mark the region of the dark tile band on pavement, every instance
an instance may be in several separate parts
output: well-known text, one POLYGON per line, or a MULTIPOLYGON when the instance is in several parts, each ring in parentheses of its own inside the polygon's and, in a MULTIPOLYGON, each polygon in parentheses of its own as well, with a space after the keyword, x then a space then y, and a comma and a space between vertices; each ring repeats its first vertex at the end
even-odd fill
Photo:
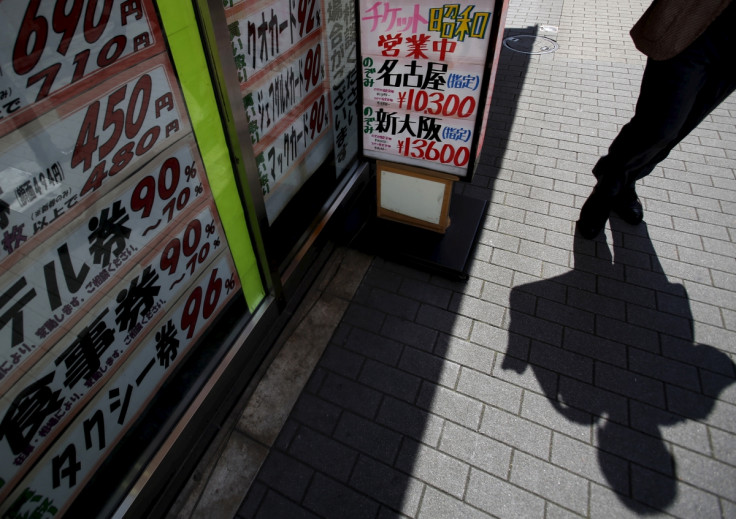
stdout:
POLYGON ((276 420, 257 403, 239 416, 224 453, 202 472, 204 479, 172 517, 500 518, 623 517, 733 518, 736 514, 736 243, 736 96, 728 98, 637 189, 645 207, 645 224, 633 228, 613 216, 603 235, 590 243, 575 238, 574 221, 594 182, 591 168, 633 112, 644 61, 631 42, 627 32, 649 3, 645 0, 512 0, 508 10, 505 35, 536 34, 554 39, 560 47, 554 53, 529 55, 502 50, 481 164, 471 184, 458 186, 465 195, 490 200, 466 282, 457 282, 351 250, 341 250, 333 270, 349 273, 352 289, 336 296, 329 289, 344 284, 332 276, 307 303, 317 313, 321 300, 334 319, 316 336, 294 334, 293 356, 308 349, 313 358, 297 376, 278 362, 263 400, 286 393, 276 420))

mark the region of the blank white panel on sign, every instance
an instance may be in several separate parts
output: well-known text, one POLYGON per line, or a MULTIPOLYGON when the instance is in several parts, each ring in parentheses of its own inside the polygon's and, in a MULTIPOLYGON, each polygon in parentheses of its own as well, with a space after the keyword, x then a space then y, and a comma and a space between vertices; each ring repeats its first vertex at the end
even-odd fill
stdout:
POLYGON ((439 224, 441 219, 445 189, 446 183, 392 172, 384 170, 380 172, 381 176, 381 208, 434 224, 439 224))
POLYGON ((453 182, 458 181, 457 177, 410 166, 381 161, 377 161, 377 181, 378 217, 397 221, 443 233, 449 225, 449 205, 453 182))

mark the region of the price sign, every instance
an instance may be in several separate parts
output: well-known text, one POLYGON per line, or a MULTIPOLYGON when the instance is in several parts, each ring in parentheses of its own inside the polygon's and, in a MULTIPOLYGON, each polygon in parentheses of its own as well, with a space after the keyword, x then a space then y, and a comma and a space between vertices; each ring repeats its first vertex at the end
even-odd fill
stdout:
POLYGON ((421 3, 403 0, 391 2, 360 2, 363 95, 362 126, 364 152, 365 156, 416 166, 463 177, 467 175, 473 146, 491 29, 492 2, 443 4, 421 3))
MULTIPOLYGON (((223 233, 216 219, 214 206, 206 205, 197 216, 186 219, 158 239, 159 247, 130 272, 100 301, 88 309, 87 320, 73 328, 59 343, 6 391, 0 406, 0 459, 13 461, 0 467, 0 478, 8 482, 29 462, 36 450, 53 438, 55 431, 60 430, 86 400, 86 395, 91 394, 130 353, 160 318, 170 304, 214 261, 225 242, 223 233), (31 418, 26 411, 30 408, 38 409, 31 418)), ((190 294, 191 301, 185 308, 179 326, 184 337, 191 340, 200 329, 200 316, 208 319, 218 306, 219 292, 227 289, 221 281, 211 288, 190 294)))
POLYGON ((323 137, 328 136, 331 128, 329 117, 329 107, 326 93, 316 92, 317 96, 312 95, 298 106, 306 107, 301 113, 297 112, 296 117, 271 144, 261 141, 255 148, 259 173, 267 202, 271 200, 271 207, 281 209, 302 184, 319 166, 332 148, 331 140, 323 137))
POLYGON ((266 4, 253 2, 244 2, 226 9, 225 13, 230 33, 235 62, 241 83, 258 80, 257 74, 278 62, 282 61, 292 53, 292 49, 304 47, 303 40, 321 29, 321 5, 319 0, 272 0, 266 4))
POLYGON ((30 242, 30 238, 61 217, 87 196, 110 189, 159 152, 189 131, 189 123, 174 75, 164 55, 143 63, 114 78, 65 105, 0 140, 0 262, 30 242))
POLYGON ((323 17, 321 0, 275 0, 265 4, 257 2, 233 2, 232 6, 225 9, 234 56, 255 153, 269 222, 273 222, 289 201, 332 151, 332 146, 321 143, 331 139, 329 88, 326 79, 325 39, 322 25, 323 17))
POLYGON ((271 129, 278 131, 283 128, 286 115, 317 88, 321 88, 321 84, 325 78, 322 47, 318 32, 314 32, 312 37, 305 40, 304 44, 296 49, 298 53, 281 67, 274 68, 271 74, 259 76, 258 80, 248 81, 244 96, 244 103, 250 124, 251 137, 254 144, 267 137, 271 129))
MULTIPOLYGON (((5 515, 11 508, 17 515, 51 513, 52 508, 59 517, 78 491, 92 475, 97 464, 119 440, 135 418, 158 388, 231 298, 238 292, 240 286, 235 269, 228 254, 221 254, 188 289, 168 314, 159 320, 119 369, 57 440, 41 460, 18 486, 7 483, 2 489, 2 499, 16 486, 12 494, 0 504, 0 514, 5 515)), ((49 381, 40 379, 26 397, 32 402, 41 398, 46 407, 41 408, 57 407, 58 399, 50 390, 49 381)))
POLYGON ((77 214, 70 232, 53 232, 29 257, 25 257, 0 278, 0 312, 7 316, 7 322, 0 324, 0 387, 12 382, 11 372, 17 371, 38 351, 44 350, 48 344, 53 344, 79 319, 85 316, 103 291, 116 282, 131 266, 139 263, 140 257, 178 215, 197 205, 209 188, 198 157, 194 141, 190 138, 177 144, 109 194, 77 214))
POLYGON ((3 0, 0 4, 0 15, 4 29, 0 33, 0 137, 50 109, 62 101, 77 95, 96 83, 164 50, 163 41, 150 0, 132 2, 121 0, 77 0, 71 3, 63 0, 3 0))

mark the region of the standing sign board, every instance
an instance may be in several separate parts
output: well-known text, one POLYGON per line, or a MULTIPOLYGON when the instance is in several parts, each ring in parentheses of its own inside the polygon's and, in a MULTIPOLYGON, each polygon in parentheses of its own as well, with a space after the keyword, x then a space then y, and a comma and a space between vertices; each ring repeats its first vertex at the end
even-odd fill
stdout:
POLYGON ((363 92, 362 122, 363 152, 366 157, 419 167, 469 180, 472 174, 479 122, 478 114, 483 102, 484 85, 487 81, 486 67, 494 15, 492 0, 477 2, 461 1, 450 4, 404 0, 385 2, 361 0, 359 6, 360 40, 363 92))

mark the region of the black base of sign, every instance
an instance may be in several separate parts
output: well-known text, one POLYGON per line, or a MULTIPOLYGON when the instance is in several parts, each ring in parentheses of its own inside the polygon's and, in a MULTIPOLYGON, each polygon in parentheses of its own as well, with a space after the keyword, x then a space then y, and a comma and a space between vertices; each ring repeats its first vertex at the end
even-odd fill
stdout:
POLYGON ((374 217, 370 219, 353 242, 353 246, 366 252, 432 272, 453 279, 465 280, 469 278, 466 268, 474 246, 477 234, 482 225, 488 202, 453 193, 450 206, 450 225, 444 234, 423 229, 406 224, 374 217))

